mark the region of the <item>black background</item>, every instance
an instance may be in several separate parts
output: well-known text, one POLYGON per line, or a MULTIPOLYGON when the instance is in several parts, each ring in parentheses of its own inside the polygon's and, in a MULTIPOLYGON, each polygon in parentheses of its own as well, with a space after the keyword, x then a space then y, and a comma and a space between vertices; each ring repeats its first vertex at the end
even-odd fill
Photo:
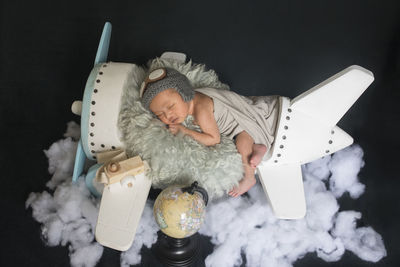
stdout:
MULTIPOLYGON (((108 60, 142 64, 165 51, 185 52, 194 62, 203 63, 217 71, 221 80, 230 85, 232 90, 244 95, 260 95, 279 94, 292 98, 352 64, 360 65, 374 72, 375 80, 338 124, 364 149, 365 166, 360 173, 361 182, 366 185, 366 191, 358 200, 353 200, 347 195, 340 199, 341 209, 362 211, 363 216, 358 224, 372 227, 383 236, 388 255, 376 264, 363 261, 348 251, 339 262, 327 263, 311 254, 296 262, 294 266, 400 266, 400 235, 399 192, 400 178, 398 174, 399 126, 400 1, 291 1, 287 0, 277 1, 89 1, 82 2, 61 1, 4 1, 0 2, 0 70, 1 174, 2 178, 0 201, 1 222, 0 233, 0 266, 70 266, 67 247, 46 247, 40 237, 40 225, 31 218, 31 210, 25 210, 24 205, 30 192, 42 192, 50 176, 47 171, 48 164, 43 150, 62 137, 68 121, 80 119, 70 112, 71 102, 82 97, 85 83, 93 64, 98 43, 104 22, 111 21, 113 28, 108 60)), ((115 266, 119 264, 119 253, 106 248, 99 266, 115 266)), ((151 251, 144 248, 142 266, 156 266, 151 251)), ((203 238, 204 254, 210 253, 211 247, 207 239, 203 238)))

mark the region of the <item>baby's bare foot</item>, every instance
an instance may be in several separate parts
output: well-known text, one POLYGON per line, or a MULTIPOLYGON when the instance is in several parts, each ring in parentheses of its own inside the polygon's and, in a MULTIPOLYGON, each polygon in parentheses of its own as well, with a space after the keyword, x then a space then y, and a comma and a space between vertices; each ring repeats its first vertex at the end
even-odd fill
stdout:
POLYGON ((233 197, 236 197, 241 195, 248 191, 249 189, 255 185, 256 181, 256 180, 253 175, 253 177, 244 178, 240 181, 238 186, 232 189, 228 194, 233 197))
POLYGON ((253 168, 256 168, 257 166, 261 161, 263 157, 267 150, 266 146, 262 144, 253 144, 253 152, 251 156, 250 162, 250 166, 253 168))

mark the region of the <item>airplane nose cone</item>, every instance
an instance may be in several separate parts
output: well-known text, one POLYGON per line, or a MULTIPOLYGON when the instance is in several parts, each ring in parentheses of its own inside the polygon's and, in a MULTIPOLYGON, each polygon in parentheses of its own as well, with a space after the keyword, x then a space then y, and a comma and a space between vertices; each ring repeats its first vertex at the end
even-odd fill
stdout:
POLYGON ((82 101, 74 101, 72 104, 71 109, 72 113, 73 113, 80 116, 82 112, 82 101))

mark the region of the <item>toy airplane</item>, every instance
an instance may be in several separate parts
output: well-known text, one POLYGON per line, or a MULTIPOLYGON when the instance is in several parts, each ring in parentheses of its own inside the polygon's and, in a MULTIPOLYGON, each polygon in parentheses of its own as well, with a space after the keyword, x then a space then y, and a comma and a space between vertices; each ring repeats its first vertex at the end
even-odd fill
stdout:
MULTIPOLYGON (((74 182, 82 174, 86 158, 98 160, 98 164, 92 165, 86 176, 86 185, 95 196, 102 197, 95 238, 103 245, 120 250, 127 250, 132 243, 152 182, 145 176, 146 163, 136 158, 132 166, 123 151, 124 146, 120 139, 120 135, 117 125, 122 92, 135 69, 135 65, 127 63, 106 62, 111 33, 111 24, 107 22, 104 27, 97 52, 94 66, 87 81, 82 101, 75 101, 72 106, 72 111, 81 116, 81 138, 77 149, 73 177, 74 182), (132 167, 116 174, 111 171, 118 165, 111 165, 116 162, 132 167)), ((280 111, 274 144, 264 157, 256 170, 276 216, 285 219, 296 219, 304 217, 306 208, 301 170, 301 165, 337 151, 351 144, 354 140, 336 125, 336 124, 374 79, 371 72, 359 66, 351 66, 297 97, 292 100, 280 96, 280 111)), ((186 54, 167 52, 160 57, 168 58, 185 63, 186 54)))

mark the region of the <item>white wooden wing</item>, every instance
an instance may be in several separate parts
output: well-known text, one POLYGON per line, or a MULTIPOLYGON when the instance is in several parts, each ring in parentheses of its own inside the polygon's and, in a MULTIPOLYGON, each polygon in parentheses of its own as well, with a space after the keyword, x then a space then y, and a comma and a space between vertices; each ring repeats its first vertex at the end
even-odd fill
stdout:
POLYGON ((151 180, 146 177, 144 172, 136 176, 130 176, 123 178, 120 182, 105 186, 103 191, 101 203, 95 233, 96 240, 103 245, 117 250, 124 251, 128 250, 132 245, 135 235, 151 186, 151 180))

